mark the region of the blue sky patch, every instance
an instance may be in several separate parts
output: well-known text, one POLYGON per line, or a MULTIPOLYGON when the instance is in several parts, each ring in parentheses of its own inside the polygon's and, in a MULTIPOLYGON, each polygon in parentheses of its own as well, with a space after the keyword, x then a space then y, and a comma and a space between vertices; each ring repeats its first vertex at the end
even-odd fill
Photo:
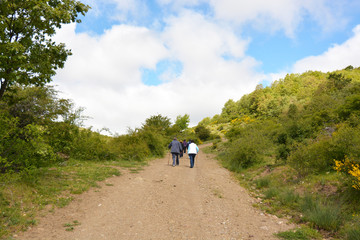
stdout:
POLYGON ((143 68, 141 69, 142 75, 142 82, 147 85, 150 86, 156 86, 160 85, 165 82, 169 81, 180 76, 182 72, 183 66, 181 62, 179 61, 163 60, 159 62, 158 62, 155 69, 143 68))

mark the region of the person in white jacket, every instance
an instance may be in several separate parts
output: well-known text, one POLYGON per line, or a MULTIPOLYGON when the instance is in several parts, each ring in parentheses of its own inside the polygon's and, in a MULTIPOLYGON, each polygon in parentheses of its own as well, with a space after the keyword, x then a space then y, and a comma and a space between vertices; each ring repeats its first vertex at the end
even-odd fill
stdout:
POLYGON ((188 153, 190 160, 190 168, 193 168, 194 167, 195 157, 198 154, 199 150, 198 146, 191 140, 190 139, 190 144, 188 146, 188 153))

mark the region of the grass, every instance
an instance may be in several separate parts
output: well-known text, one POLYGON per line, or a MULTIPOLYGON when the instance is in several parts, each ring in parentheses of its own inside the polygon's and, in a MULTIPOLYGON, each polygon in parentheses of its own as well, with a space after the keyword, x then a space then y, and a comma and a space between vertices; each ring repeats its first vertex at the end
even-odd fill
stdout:
POLYGON ((73 231, 75 226, 77 226, 81 224, 79 221, 75 220, 71 223, 66 223, 62 226, 65 227, 65 231, 73 231))
POLYGON ((359 226, 346 230, 346 239, 349 240, 360 240, 360 226, 359 226))
POLYGON ((256 180, 255 179, 256 188, 259 189, 269 187, 270 183, 270 179, 268 178, 260 178, 256 180))
POLYGON ((296 207, 296 206, 299 202, 300 201, 300 197, 297 193, 290 189, 286 189, 280 194, 279 195, 279 200, 283 206, 284 205, 290 207, 296 207))
POLYGON ((142 162, 105 162, 79 161, 72 159, 71 160, 49 168, 33 169, 23 173, 3 174, 0 177, 0 239, 4 239, 9 238, 12 233, 25 230, 29 227, 36 224, 36 217, 42 214, 53 211, 57 208, 65 207, 74 199, 74 195, 83 193, 91 188, 99 188, 98 182, 110 177, 121 175, 119 167, 134 169, 139 172, 146 163, 142 162))
POLYGON ((303 219, 311 223, 315 227, 329 231, 333 232, 338 231, 343 224, 344 216, 343 216, 341 207, 339 205, 331 204, 326 204, 322 203, 319 199, 315 199, 311 195, 306 195, 302 200, 300 207, 304 215, 303 219))
POLYGON ((221 190, 217 189, 213 189, 212 191, 214 196, 218 197, 219 198, 223 198, 223 196, 221 190))
POLYGON ((279 189, 274 187, 272 187, 270 188, 266 190, 265 190, 264 194, 264 198, 267 199, 271 199, 278 196, 279 194, 279 189))
POLYGON ((314 209, 305 211, 305 214, 304 219, 308 221, 318 228, 323 229, 329 231, 335 231, 339 230, 342 225, 343 221, 343 218, 341 214, 341 208, 335 205, 326 205, 318 204, 314 209))
POLYGON ((305 240, 322 239, 322 238, 321 234, 317 231, 308 227, 304 226, 301 227, 294 230, 287 231, 275 234, 275 236, 279 237, 280 239, 287 240, 305 240))

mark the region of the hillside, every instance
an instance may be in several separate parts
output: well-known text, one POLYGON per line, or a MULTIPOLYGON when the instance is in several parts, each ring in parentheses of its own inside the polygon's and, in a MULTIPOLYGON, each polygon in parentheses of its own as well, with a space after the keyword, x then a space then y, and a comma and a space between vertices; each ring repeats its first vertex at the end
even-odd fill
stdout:
POLYGON ((217 141, 211 149, 216 152, 223 165, 238 174, 243 183, 265 200, 260 207, 281 215, 291 215, 296 222, 308 225, 323 232, 325 236, 331 236, 337 238, 360 239, 359 201, 360 187, 360 69, 350 66, 343 70, 326 73, 308 71, 302 74, 290 74, 266 87, 259 85, 256 90, 236 101, 230 100, 223 106, 222 113, 210 119, 204 119, 201 123, 217 135, 222 135, 228 140, 224 143, 217 141))

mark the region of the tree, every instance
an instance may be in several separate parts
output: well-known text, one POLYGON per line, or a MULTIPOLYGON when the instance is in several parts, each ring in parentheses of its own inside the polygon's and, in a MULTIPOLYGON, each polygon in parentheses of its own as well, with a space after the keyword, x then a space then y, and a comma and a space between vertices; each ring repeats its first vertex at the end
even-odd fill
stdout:
POLYGON ((55 70, 63 67, 68 56, 71 55, 71 51, 66 49, 64 43, 56 44, 51 38, 62 25, 81 21, 77 18, 79 14, 85 15, 90 7, 76 0, 0 0, 0 100, 6 89, 16 84, 25 85, 34 85, 41 86, 51 81, 51 77, 55 75, 55 70))
POLYGON ((206 127, 202 125, 198 125, 195 129, 195 132, 197 136, 200 140, 205 141, 209 139, 211 135, 211 134, 210 130, 206 128, 206 127))
POLYGON ((183 116, 180 115, 176 117, 175 125, 177 125, 180 129, 180 131, 187 129, 190 121, 190 116, 187 114, 186 114, 183 116))
POLYGON ((164 132, 170 127, 171 123, 169 118, 160 114, 155 116, 155 115, 150 117, 145 120, 145 125, 144 123, 142 129, 147 129, 149 128, 158 131, 164 132))
POLYGON ((66 116, 72 113, 73 103, 67 99, 60 99, 57 97, 58 93, 52 86, 36 87, 24 87, 14 86, 11 92, 7 92, 0 103, 0 107, 3 109, 7 109, 10 115, 18 119, 19 127, 24 127, 29 124, 37 124, 44 125, 59 119, 61 117, 65 120, 66 116))
POLYGON ((222 111, 221 115, 229 120, 231 120, 237 117, 238 116, 237 105, 235 101, 231 99, 227 101, 222 109, 222 111))

